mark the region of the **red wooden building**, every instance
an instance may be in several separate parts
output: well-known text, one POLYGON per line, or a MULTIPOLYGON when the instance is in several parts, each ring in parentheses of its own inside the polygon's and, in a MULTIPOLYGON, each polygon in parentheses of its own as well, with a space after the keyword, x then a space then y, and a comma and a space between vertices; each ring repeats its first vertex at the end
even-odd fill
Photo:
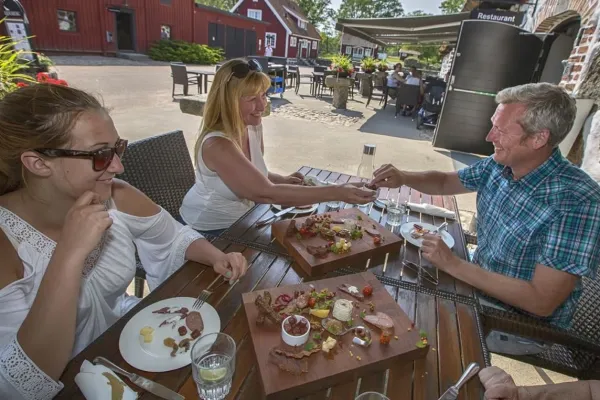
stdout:
POLYGON ((264 37, 263 49, 269 43, 273 50, 273 56, 291 58, 317 58, 320 36, 315 27, 309 23, 304 13, 296 2, 292 0, 238 0, 238 2, 230 11, 255 19, 270 22, 264 37))
POLYGON ((146 52, 152 43, 163 38, 167 38, 203 44, 224 49, 228 58, 254 54, 263 50, 258 47, 264 37, 268 23, 211 7, 198 5, 192 0, 21 0, 29 21, 34 49, 39 51, 114 54, 119 51, 146 52))

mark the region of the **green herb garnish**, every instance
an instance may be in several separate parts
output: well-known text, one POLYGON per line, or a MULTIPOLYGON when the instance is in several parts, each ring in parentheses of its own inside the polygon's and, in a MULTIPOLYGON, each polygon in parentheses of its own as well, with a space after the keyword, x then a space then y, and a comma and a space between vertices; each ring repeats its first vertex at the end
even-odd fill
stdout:
POLYGON ((320 340, 321 338, 321 334, 319 332, 315 332, 313 335, 313 339, 316 340, 320 340))
POLYGON ((311 341, 307 342, 304 348, 304 350, 309 352, 315 348, 315 343, 311 341))
POLYGON ((423 330, 420 330, 419 333, 420 336, 423 340, 423 338, 427 338, 427 332, 423 330))
POLYGON ((366 316, 366 313, 363 311, 360 312, 360 316, 363 320, 366 316))
POLYGON ((428 345, 422 341, 418 341, 416 344, 416 347, 419 348, 424 348, 428 345))
POLYGON ((300 233, 296 233, 296 238, 300 240, 302 240, 302 235, 300 233))

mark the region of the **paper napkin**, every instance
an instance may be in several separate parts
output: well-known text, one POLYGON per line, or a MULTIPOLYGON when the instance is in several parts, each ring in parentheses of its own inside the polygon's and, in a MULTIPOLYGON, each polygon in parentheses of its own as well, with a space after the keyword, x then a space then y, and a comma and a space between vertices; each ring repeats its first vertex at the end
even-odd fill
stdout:
POLYGON ((95 365, 85 359, 79 371, 75 378, 76 383, 87 400, 111 400, 115 399, 130 400, 138 399, 137 393, 124 383, 123 380, 107 368, 101 365, 95 365))

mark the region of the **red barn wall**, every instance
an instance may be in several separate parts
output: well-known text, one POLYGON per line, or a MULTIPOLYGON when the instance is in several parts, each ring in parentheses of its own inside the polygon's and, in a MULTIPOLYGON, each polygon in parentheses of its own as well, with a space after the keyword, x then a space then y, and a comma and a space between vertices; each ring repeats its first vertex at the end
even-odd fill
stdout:
MULTIPOLYGON (((273 56, 281 57, 285 57, 285 50, 288 43, 286 43, 286 30, 275 15, 264 1, 254 2, 251 0, 244 0, 240 6, 235 11, 235 12, 244 16, 247 16, 247 9, 253 9, 262 10, 262 20, 271 24, 266 27, 265 32, 272 32, 277 34, 276 46, 273 50, 273 56)), ((257 33, 258 40, 259 38, 262 42, 262 48, 264 53, 265 43, 265 36, 260 37, 257 33)))

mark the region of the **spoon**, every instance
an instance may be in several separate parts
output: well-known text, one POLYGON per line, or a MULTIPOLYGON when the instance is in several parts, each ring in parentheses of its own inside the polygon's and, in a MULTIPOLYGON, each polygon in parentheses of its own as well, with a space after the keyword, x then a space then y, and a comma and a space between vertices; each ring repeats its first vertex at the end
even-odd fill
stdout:
POLYGON ((333 335, 338 336, 342 336, 352 331, 354 334, 353 343, 362 346, 367 347, 371 342, 371 334, 370 330, 366 327, 361 325, 353 326, 341 332, 337 333, 331 332, 327 327, 327 322, 334 319, 330 318, 324 318, 321 322, 322 327, 327 331, 333 335), (357 331, 362 330, 364 339, 363 340, 357 331))

